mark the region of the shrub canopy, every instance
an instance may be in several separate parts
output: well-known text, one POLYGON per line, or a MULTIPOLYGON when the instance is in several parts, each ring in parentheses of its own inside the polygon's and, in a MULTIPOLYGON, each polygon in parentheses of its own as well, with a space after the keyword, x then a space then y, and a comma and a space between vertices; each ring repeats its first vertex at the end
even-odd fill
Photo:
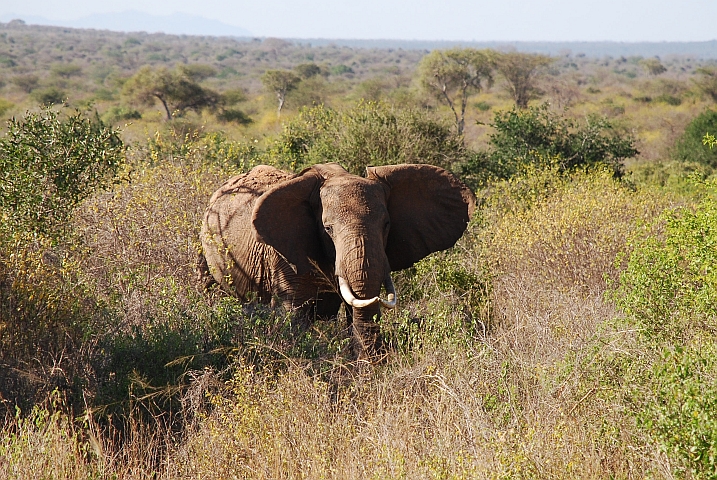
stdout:
POLYGON ((491 126, 496 130, 489 138, 490 149, 476 155, 466 167, 468 176, 488 173, 499 178, 509 178, 522 171, 528 166, 545 166, 545 162, 556 163, 561 171, 567 171, 579 167, 606 166, 612 169, 615 176, 621 176, 623 169, 623 160, 639 154, 634 145, 634 139, 628 134, 622 132, 605 118, 595 116, 586 118, 585 124, 550 111, 547 104, 541 106, 496 112, 491 126))
POLYGON ((283 131, 268 151, 270 161, 297 171, 316 163, 339 162, 350 172, 361 175, 367 166, 407 163, 424 163, 447 167, 463 158, 464 152, 460 138, 453 133, 447 125, 433 118, 422 110, 398 107, 379 102, 362 102, 351 108, 340 111, 331 109, 322 105, 302 110, 298 116, 286 124, 283 131))
POLYGON ((99 118, 88 118, 79 111, 65 116, 52 109, 44 109, 37 113, 27 113, 24 118, 8 120, 8 134, 0 140, 0 217, 2 221, 0 231, 8 232, 27 231, 49 234, 56 234, 62 231, 64 225, 80 202, 97 190, 111 183, 116 176, 124 161, 124 146, 117 131, 104 125, 99 118))
POLYGON ((686 127, 684 132, 676 142, 673 151, 673 157, 677 160, 684 162, 696 162, 713 168, 717 166, 717 149, 709 148, 703 144, 703 138, 706 133, 713 133, 717 132, 717 111, 710 110, 706 110, 691 121, 686 127))

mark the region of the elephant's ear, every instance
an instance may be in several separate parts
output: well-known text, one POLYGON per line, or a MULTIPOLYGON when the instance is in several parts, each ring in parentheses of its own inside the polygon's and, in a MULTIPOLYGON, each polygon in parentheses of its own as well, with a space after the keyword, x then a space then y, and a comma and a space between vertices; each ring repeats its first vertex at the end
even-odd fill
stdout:
POLYGON ((392 270, 398 270, 410 267, 417 261, 434 252, 449 248, 459 239, 465 230, 475 207, 475 197, 468 187, 451 173, 444 169, 430 165, 405 164, 367 168, 367 178, 380 181, 389 187, 388 207, 391 223, 386 252, 392 270))
POLYGON ((319 189, 322 179, 315 171, 305 171, 297 177, 277 185, 264 193, 255 204, 252 217, 252 227, 256 241, 272 246, 292 264, 298 273, 306 273, 312 269, 311 261, 320 262, 323 256, 317 223, 312 205, 312 197, 318 198, 319 189))

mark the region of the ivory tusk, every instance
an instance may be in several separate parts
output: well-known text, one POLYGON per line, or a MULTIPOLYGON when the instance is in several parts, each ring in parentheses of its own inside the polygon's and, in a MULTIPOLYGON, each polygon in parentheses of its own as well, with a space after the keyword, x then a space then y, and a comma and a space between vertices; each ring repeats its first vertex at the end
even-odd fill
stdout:
POLYGON ((386 308, 395 308, 396 302, 395 288, 389 274, 386 278, 385 283, 387 294, 387 300, 384 300, 377 296, 370 299, 361 300, 356 298, 352 292, 348 282, 341 276, 338 277, 340 292, 345 302, 355 308, 364 308, 372 305, 378 302, 386 308))
POLYGON ((338 280, 341 294, 345 302, 353 307, 358 308, 364 308, 374 304, 375 303, 380 300, 378 296, 371 299, 367 299, 363 300, 357 299, 353 294, 350 287, 345 279, 340 276, 339 275, 338 280))
POLYGON ((395 308, 397 301, 395 287, 393 283, 391 278, 390 273, 388 273, 384 282, 387 294, 387 300, 379 299, 380 303, 385 307, 391 309, 395 308))

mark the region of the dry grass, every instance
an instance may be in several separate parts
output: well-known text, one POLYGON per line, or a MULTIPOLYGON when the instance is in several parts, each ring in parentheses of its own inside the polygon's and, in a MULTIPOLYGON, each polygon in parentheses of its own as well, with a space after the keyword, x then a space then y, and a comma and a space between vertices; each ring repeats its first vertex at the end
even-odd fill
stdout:
MULTIPOLYGON (((379 365, 350 364, 338 354, 312 361, 293 357, 289 349, 271 344, 273 361, 254 362, 238 354, 229 378, 210 369, 197 372, 180 414, 186 420, 180 433, 163 429, 160 417, 148 422, 144 402, 134 397, 122 432, 87 418, 79 424, 56 412, 42 421, 10 420, 0 438, 0 474, 10 478, 324 478, 498 479, 513 478, 670 478, 669 469, 657 448, 646 443, 637 429, 610 363, 613 352, 631 348, 631 333, 617 331, 609 325, 617 313, 603 298, 608 279, 617 277, 616 254, 626 249, 626 239, 648 222, 669 203, 664 197, 645 191, 633 191, 600 172, 563 178, 549 171, 497 186, 484 203, 481 216, 455 250, 419 271, 413 279, 425 291, 441 292, 431 304, 421 297, 405 305, 396 318, 415 314, 460 326, 466 316, 480 320, 486 331, 452 327, 428 342, 429 331, 416 331, 419 340, 409 352, 396 351, 379 365), (476 292, 459 286, 465 278, 489 279, 490 287, 476 292), (442 278, 433 266, 461 273, 442 278)), ((98 292, 115 292, 126 327, 140 324, 148 331, 175 318, 201 319, 191 290, 192 235, 215 172, 198 173, 184 166, 170 164, 135 173, 135 181, 87 204, 82 217, 87 245, 97 253, 86 262, 98 284, 98 292), (162 322, 140 322, 160 316, 162 322)), ((317 335, 343 335, 319 324, 317 335)))

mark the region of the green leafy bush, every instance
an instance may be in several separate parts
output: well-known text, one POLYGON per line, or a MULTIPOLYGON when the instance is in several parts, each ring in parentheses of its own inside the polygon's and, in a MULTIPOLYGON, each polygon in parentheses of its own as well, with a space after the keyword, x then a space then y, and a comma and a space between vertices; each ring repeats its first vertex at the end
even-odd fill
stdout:
POLYGON ((667 94, 661 94, 654 99, 655 101, 667 104, 673 106, 678 106, 682 104, 682 100, 678 96, 667 94))
POLYGON ((556 162, 562 171, 580 167, 588 167, 598 165, 605 165, 612 169, 616 176, 621 176, 623 168, 623 160, 638 155, 632 137, 620 131, 605 118, 590 117, 583 123, 550 111, 547 104, 537 107, 496 112, 493 121, 490 125, 496 130, 489 137, 490 150, 480 153, 472 158, 465 167, 467 176, 485 176, 486 171, 499 178, 508 178, 522 171, 526 165, 546 166, 545 159, 556 162))
POLYGON ((226 108, 218 112, 216 116, 219 121, 227 123, 232 122, 236 123, 240 125, 247 125, 252 123, 252 119, 242 111, 238 109, 234 108, 226 108))
POLYGON ((679 346, 665 352, 650 373, 654 376, 649 389, 656 393, 639 417, 640 423, 661 445, 664 452, 675 461, 673 469, 678 475, 683 475, 688 470, 692 479, 717 479, 717 344, 710 339, 706 344, 684 348, 679 346))
POLYGON ((447 344, 466 346, 473 344, 475 336, 486 335, 488 302, 491 289, 490 278, 487 271, 479 270, 483 264, 469 265, 456 249, 428 256, 410 268, 396 274, 396 282, 402 303, 411 307, 386 314, 381 320, 385 337, 390 345, 405 354, 420 351, 422 347, 434 347, 447 344))
POLYGON ((83 247, 71 237, 71 220, 81 202, 94 193, 112 183, 124 162, 124 147, 116 131, 103 125, 99 120, 86 118, 81 112, 65 115, 46 109, 36 113, 27 113, 24 118, 9 120, 7 135, 0 140, 0 288, 0 364, 0 395, 30 404, 57 386, 78 395, 83 382, 74 380, 86 366, 88 357, 80 354, 95 323, 107 315, 103 305, 95 299, 85 282, 77 258, 83 247))
POLYGON ((706 148, 703 144, 703 138, 706 132, 717 132, 717 111, 707 110, 694 118, 688 125, 683 133, 676 142, 673 149, 672 156, 677 160, 684 162, 694 162, 708 166, 713 168, 717 167, 717 149, 712 149, 706 148))
POLYGON ((383 103, 361 101, 353 107, 342 111, 332 110, 322 105, 302 110, 300 114, 286 124, 283 131, 266 153, 270 161, 297 171, 316 163, 331 162, 341 163, 349 172, 362 175, 366 166, 406 163, 426 163, 447 167, 463 158, 464 150, 460 139, 452 133, 449 126, 416 109, 396 107, 383 103))
POLYGON ((141 114, 138 110, 122 106, 112 106, 105 113, 102 117, 103 121, 109 123, 114 123, 120 121, 133 120, 137 120, 142 118, 141 114))
POLYGON ((206 132, 189 122, 184 122, 180 119, 174 121, 148 139, 147 144, 139 147, 136 152, 140 163, 147 162, 154 166, 162 163, 197 167, 201 171, 201 166, 213 165, 227 169, 226 175, 244 173, 248 171, 258 163, 259 153, 256 147, 257 140, 239 141, 231 140, 222 132, 206 132))
POLYGON ((41 89, 33 90, 30 96, 34 100, 40 104, 46 106, 62 104, 67 98, 66 92, 54 86, 41 89))
POLYGON ((107 127, 98 118, 88 118, 78 111, 64 117, 54 110, 45 109, 38 113, 27 113, 23 119, 10 119, 6 137, 0 140, 0 214, 3 220, 1 228, 7 236, 8 232, 31 231, 53 235, 61 231, 79 203, 94 192, 112 183, 124 162, 124 146, 117 131, 107 127))
POLYGON ((638 328, 638 344, 645 367, 631 382, 637 419, 648 435, 661 446, 673 466, 674 473, 682 475, 689 470, 691 479, 717 479, 717 387, 717 343, 713 337, 717 327, 717 209, 717 183, 702 183, 703 197, 695 209, 687 208, 667 211, 650 235, 642 235, 632 242, 632 250, 627 259, 626 266, 612 295, 616 304, 626 316, 628 322, 638 328))
MULTIPOLYGON (((619 286, 616 291, 616 303, 626 314, 638 324, 646 337, 673 342, 688 343, 689 339, 700 332, 710 332, 717 329, 717 246, 717 199, 713 196, 707 196, 694 211, 684 209, 667 212, 663 218, 662 235, 653 235, 635 241, 625 271, 621 276, 619 286)), ((715 184, 707 183, 707 188, 715 188, 715 184)))

